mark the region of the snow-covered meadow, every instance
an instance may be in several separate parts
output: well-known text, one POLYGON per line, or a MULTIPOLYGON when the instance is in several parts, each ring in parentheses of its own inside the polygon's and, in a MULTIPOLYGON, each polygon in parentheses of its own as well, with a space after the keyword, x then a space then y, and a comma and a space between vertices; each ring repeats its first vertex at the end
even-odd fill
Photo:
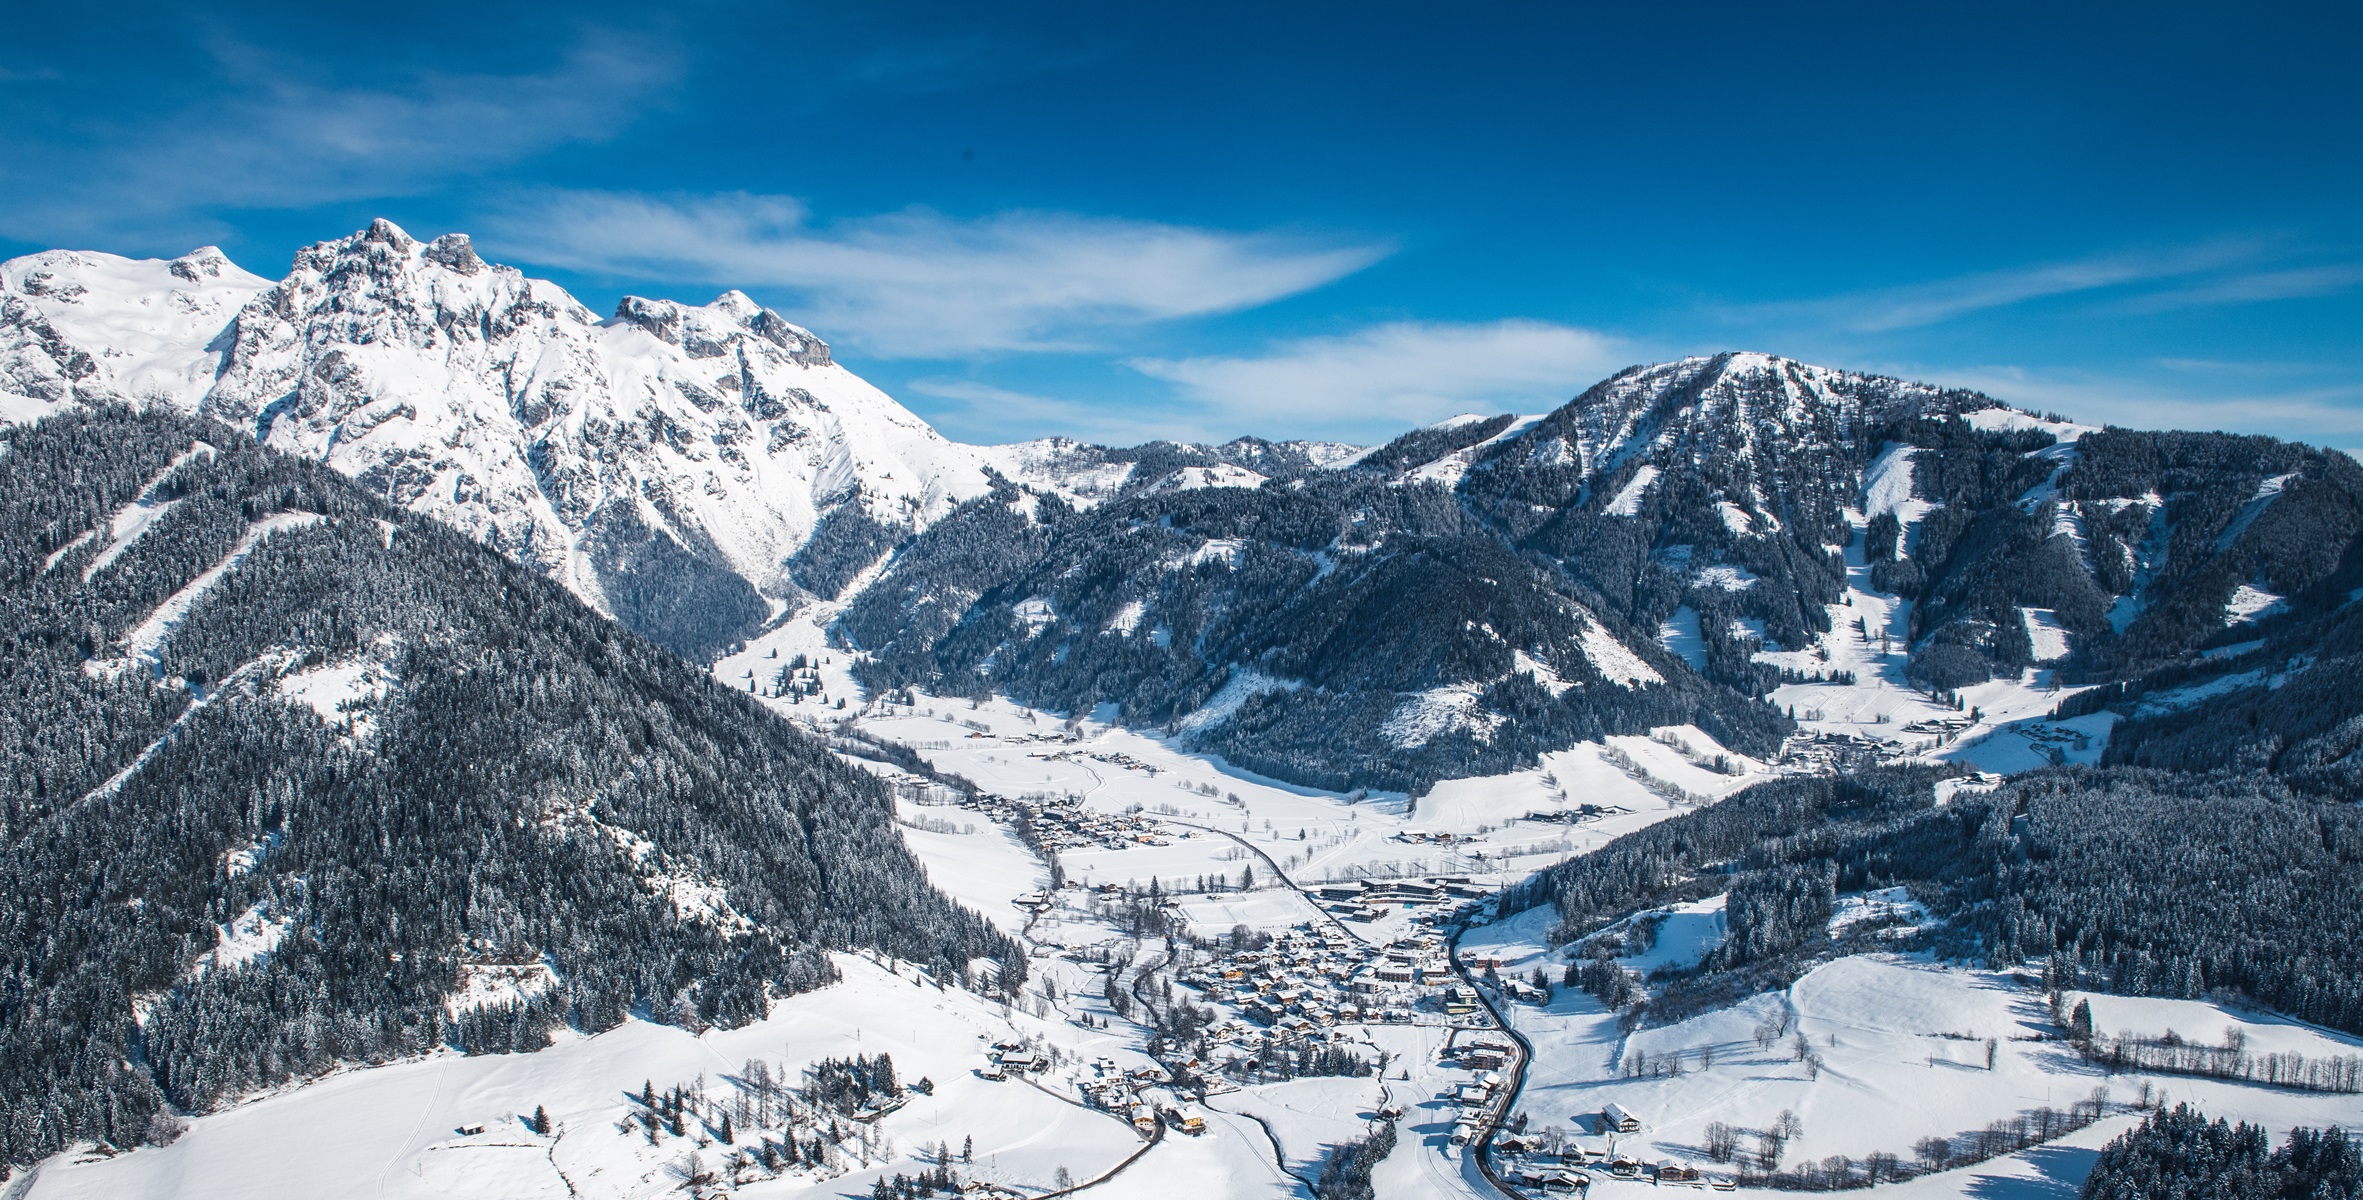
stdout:
MULTIPOLYGON (((1575 988, 1560 988, 1547 1005, 1507 1005, 1514 1025, 1535 1045, 1535 1063, 1518 1105, 1537 1129, 1552 1128, 1602 1150, 1609 1146, 1600 1112, 1612 1102, 1639 1118, 1641 1130, 1618 1138, 1613 1149, 1649 1161, 1686 1161, 1709 1173, 1734 1171, 1710 1159, 1710 1125, 1728 1125, 1751 1160, 1787 1112, 1798 1122, 1778 1150, 1783 1165, 1888 1153, 1910 1164, 1924 1138, 1954 1140, 2046 1107, 2059 1112, 2104 1093, 2109 1106, 2101 1123, 2059 1141, 1905 1185, 1922 1195, 1988 1194, 1977 1179, 2018 1179, 2023 1187, 2079 1185, 2092 1148, 2136 1121, 2127 1107, 2147 1094, 2281 1130, 2293 1125, 2355 1124, 2358 1099, 2186 1076, 2104 1071, 2065 1042, 2033 977, 1940 964, 1919 956, 1867 954, 1825 962, 1788 987, 1663 1026, 1629 1030, 1594 998, 1575 988)), ((2312 1057, 2363 1054, 2363 1041, 2271 1016, 2198 1001, 2076 995, 2092 1002, 2097 1029, 2155 1037, 2169 1030, 2211 1044, 2238 1029, 2254 1052, 2294 1050, 2312 1057)), ((1534 910, 1470 932, 1462 950, 1499 956, 1505 978, 1541 966, 1556 976, 1566 957, 1542 947, 1552 914, 1534 910)), ((1689 957, 1719 934, 1702 922, 1711 901, 1674 912, 1651 955, 1622 960, 1636 971, 1689 957)), ((1883 907, 1912 916, 1893 895, 1850 897, 1833 922, 1846 922, 1883 907)))
MULTIPOLYGON (((779 1004, 770 1018, 744 1027, 701 1034, 636 1020, 594 1037, 566 1036, 538 1053, 471 1057, 447 1052, 422 1061, 346 1070, 304 1087, 257 1098, 193 1122, 173 1145, 118 1156, 54 1159, 20 1197, 182 1200, 341 1196, 522 1198, 535 1196, 646 1197, 679 1194, 678 1169, 697 1145, 675 1138, 658 1147, 618 1127, 645 1081, 662 1088, 704 1075, 717 1086, 751 1058, 796 1064, 855 1053, 890 1054, 902 1079, 931 1078, 936 1089, 879 1121, 888 1156, 830 1179, 788 1178, 741 1188, 743 1196, 865 1195, 880 1171, 912 1170, 924 1146, 975 1139, 971 1175, 1033 1190, 1046 1190, 1062 1166, 1079 1179, 1099 1174, 1140 1147, 1131 1126, 1020 1082, 977 1078, 989 1042, 1041 1034, 1047 1023, 856 955, 840 955, 845 981, 779 1004), (554 1125, 549 1136, 537 1135, 525 1123, 540 1106, 554 1125)), ((709 1140, 701 1152, 712 1161, 720 1149, 709 1140)))

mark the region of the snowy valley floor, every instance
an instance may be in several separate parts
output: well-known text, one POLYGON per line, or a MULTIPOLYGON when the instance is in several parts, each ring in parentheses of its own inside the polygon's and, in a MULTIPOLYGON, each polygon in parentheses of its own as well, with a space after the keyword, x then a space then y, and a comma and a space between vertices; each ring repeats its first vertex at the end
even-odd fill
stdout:
MULTIPOLYGON (((842 954, 843 983, 779 1002, 765 1022, 701 1035, 643 1021, 525 1055, 435 1058, 342 1073, 199 1119, 177 1144, 106 1158, 64 1155, 7 1198, 654 1197, 683 1194, 679 1169, 696 1138, 654 1145, 621 1128, 645 1080, 662 1089, 702 1074, 716 1086, 754 1057, 795 1068, 827 1056, 889 1052, 903 1080, 929 1077, 936 1089, 878 1120, 876 1153, 827 1179, 800 1173, 738 1187, 745 1197, 866 1196, 879 1176, 921 1170, 926 1146, 975 1140, 961 1174, 1039 1196, 1061 1175, 1088 1182, 1143 1150, 1144 1138, 1122 1114, 1088 1107, 1085 1087, 1148 1066, 1144 1031, 1107 1000, 1111 970, 1123 991, 1144 967, 1220 968, 1220 962, 1166 963, 1163 941, 1129 937, 1097 885, 1156 886, 1195 935, 1309 930, 1349 959, 1417 941, 1447 904, 1385 904, 1348 914, 1305 894, 1325 884, 1453 875, 1486 890, 1768 777, 1771 770, 1684 728, 1556 752, 1527 772, 1444 783, 1415 805, 1404 795, 1342 796, 1261 779, 1153 736, 1012 705, 917 696, 909 706, 868 705, 817 626, 826 609, 778 627, 715 669, 783 714, 823 726, 851 716, 865 736, 913 748, 932 766, 1004 796, 1072 796, 1073 829, 1059 861, 1075 887, 1047 895, 1048 870, 1005 821, 883 763, 862 760, 897 784, 904 835, 939 887, 1027 943, 1032 980, 1014 1005, 935 985, 910 968, 842 954), (991 1043, 1032 1039, 1056 1061, 1031 1079, 983 1079, 991 1043), (773 696, 778 672, 801 654, 818 696, 773 696), (523 1124, 539 1105, 556 1125, 545 1138, 523 1124)), ((1954 1137, 2041 1106, 2063 1109, 2103 1087, 2121 1105, 2146 1085, 2220 1115, 2271 1125, 2358 1123, 2363 1101, 2164 1075, 2104 1075, 2054 1039, 2042 997, 2009 977, 1896 956, 1864 956, 1823 965, 1786 991, 1629 1036, 1590 996, 1562 987, 1548 1003, 1502 1005, 1538 1053, 1513 1110, 1570 1136, 1596 1138, 1596 1114, 1613 1101, 1643 1122, 1617 1149, 1715 1170, 1702 1145, 1710 1121, 1742 1129, 1744 1148, 1785 1109, 1800 1119, 1787 1161, 1892 1152, 1908 1160, 1921 1137, 1954 1137), (1644 1058, 1682 1061, 1682 1073, 1632 1078, 1622 1065, 1644 1058), (1820 1061, 1814 1072, 1794 1056, 1798 1035, 1820 1061)), ((1246 1085, 1193 1103, 1149 1085, 1141 1099, 1205 1120, 1203 1137, 1167 1131, 1128 1168, 1085 1194, 1113 1198, 1302 1196, 1330 1146, 1365 1134, 1382 1105, 1402 1109, 1400 1142, 1375 1179, 1386 1199, 1499 1195, 1450 1139, 1458 1109, 1447 1096, 1479 1075, 1439 1059, 1460 1018, 1423 1006, 1400 1023, 1338 1022, 1335 1044, 1388 1064, 1382 1078, 1322 1077, 1246 1085)), ((2072 1196, 2096 1148, 2135 1119, 2121 1111, 2054 1143, 1887 1189, 1901 1196, 2072 1196)), ((2363 1054, 2359 1041, 2202 1003, 2092 996, 2100 1028, 2214 1041, 2236 1025, 2255 1048, 2363 1054)), ((1866 641, 1836 656, 1870 686, 1783 689, 1824 731, 1923 720, 1943 710, 1880 680, 1901 668, 1866 641)), ((1543 950, 1549 915, 1536 911, 1471 930, 1461 953, 1499 958, 1505 980, 1565 965, 1543 950)), ((1640 969, 1693 960, 1722 935, 1718 900, 1671 912, 1640 969)), ((1999 721, 2038 716, 2055 701, 2034 679, 1970 697, 1999 721)), ((1989 730, 1972 763, 2014 769, 2023 734, 1989 730)), ((1861 897, 1839 915, 1845 919, 1895 898, 1861 897)), ((1601 1176, 1603 1193, 1641 1186, 1601 1176)))

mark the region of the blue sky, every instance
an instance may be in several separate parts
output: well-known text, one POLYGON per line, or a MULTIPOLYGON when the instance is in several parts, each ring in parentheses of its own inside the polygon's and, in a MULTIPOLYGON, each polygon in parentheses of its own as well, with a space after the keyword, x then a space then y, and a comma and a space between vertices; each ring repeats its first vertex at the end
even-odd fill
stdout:
POLYGON ((2349 448, 2363 445, 2363 18, 2337 5, 1983 6, 1956 16, 1909 5, 1030 5, 428 4, 398 6, 55 6, 14 14, 0 38, 0 253, 69 246, 148 256, 215 242, 252 271, 277 276, 296 248, 388 216, 419 235, 465 230, 488 256, 557 279, 597 309, 628 292, 703 301, 734 285, 819 331, 849 364, 961 439, 1300 436, 1366 441, 1462 411, 1541 411, 1623 364, 1736 347, 1958 384, 2084 419, 2263 432, 2349 448))

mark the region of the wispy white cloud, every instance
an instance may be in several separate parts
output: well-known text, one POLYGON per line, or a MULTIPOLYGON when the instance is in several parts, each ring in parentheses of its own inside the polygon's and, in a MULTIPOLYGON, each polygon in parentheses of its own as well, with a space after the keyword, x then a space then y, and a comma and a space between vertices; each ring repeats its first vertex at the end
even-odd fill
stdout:
MULTIPOLYGON (((2363 444, 2363 385, 2339 383, 2269 389, 2197 386, 2163 379, 2141 380, 2136 374, 1994 365, 1951 368, 1922 366, 1881 367, 1898 375, 1975 389, 2022 408, 2058 412, 2080 421, 2142 429, 2172 429, 2264 434, 2318 445, 2339 447, 2363 444)), ((2248 377, 2257 378, 2278 373, 2268 364, 2248 377)))
POLYGON ((1058 435, 1110 445, 1134 445, 1161 439, 1204 440, 1210 431, 1156 405, 1096 403, 1015 390, 968 378, 932 376, 911 380, 901 389, 907 394, 951 403, 928 407, 927 420, 950 437, 981 444, 1013 442, 1058 435))
POLYGON ((2363 284, 2363 263, 2341 263, 2284 269, 2237 273, 2155 293, 2128 298, 2122 306, 2128 312, 2158 312, 2188 308, 2263 302, 2335 294, 2363 284))
POLYGON ((364 86, 324 81, 308 75, 302 64, 237 43, 217 42, 207 48, 220 85, 180 110, 117 125, 85 117, 70 140, 20 124, 0 149, 20 161, 44 161, 46 170, 9 172, 0 189, 0 230, 32 241, 188 226, 196 213, 235 208, 296 208, 324 202, 409 195, 569 143, 602 140, 616 133, 679 68, 674 51, 662 41, 597 32, 582 38, 547 69, 507 74, 416 72, 392 82, 364 86))
POLYGON ((1483 323, 1392 322, 1345 335, 1285 342, 1255 356, 1131 360, 1135 369, 1176 386, 1214 424, 1240 427, 1239 432, 1285 431, 1286 436, 1332 436, 1361 441, 1390 436, 1405 426, 1471 411, 1537 410, 1555 406, 1630 358, 1632 350, 1619 339, 1591 330, 1526 319, 1483 323))
POLYGON ((2175 249, 2087 257, 2068 261, 1977 273, 1897 287, 1872 289, 1816 299, 1780 302, 1726 309, 1723 315, 1743 323, 1803 323, 1855 333, 1882 333, 1931 326, 1971 314, 2049 298, 2104 291, 2206 275, 2253 261, 2262 248, 2254 241, 2228 239, 2175 249))
POLYGON ((797 298, 788 307, 828 335, 879 357, 949 357, 986 351, 1089 349, 1124 326, 1246 309, 1325 284, 1377 261, 1388 248, 1263 233, 1243 233, 1059 212, 1013 211, 967 220, 920 209, 816 225, 804 205, 790 197, 741 194, 683 197, 561 190, 525 196, 492 224, 490 245, 526 261, 621 277, 788 290, 797 298))

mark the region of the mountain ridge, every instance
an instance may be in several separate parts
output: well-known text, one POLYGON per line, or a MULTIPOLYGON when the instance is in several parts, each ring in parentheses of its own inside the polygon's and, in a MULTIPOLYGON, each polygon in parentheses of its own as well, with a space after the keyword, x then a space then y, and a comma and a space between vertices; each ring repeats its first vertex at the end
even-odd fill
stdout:
MULTIPOLYGON (((63 403, 152 403, 221 420, 284 450, 324 460, 397 504, 431 514, 563 583, 591 604, 692 657, 708 658, 791 604, 827 597, 904 539, 1005 476, 1086 504, 1120 489, 1152 446, 1125 453, 1052 439, 993 448, 959 445, 835 362, 825 341, 733 290, 702 306, 628 295, 603 319, 554 284, 481 259, 465 234, 420 241, 382 219, 359 233, 305 247, 279 282, 242 272, 211 247, 171 260, 133 260, 89 252, 48 251, 0 265, 0 387, 10 418, 33 419, 63 403)), ((1242 440, 1220 449, 1173 448, 1199 464, 1335 456, 1342 448, 1242 440)))
MULTIPOLYGON (((2023 711, 2032 687, 2121 681, 2170 664, 2199 664, 2279 603, 2343 571, 2363 518, 2363 468, 2335 454, 2260 438, 2097 429, 2021 412, 1983 394, 1822 368, 1763 354, 1731 353, 1626 369, 1544 416, 1456 420, 1411 431, 1331 469, 1245 487, 1133 492, 1084 510, 1013 489, 973 501, 901 550, 839 622, 877 688, 913 685, 960 694, 1001 688, 1042 707, 1078 710, 1115 699, 1131 722, 1162 726, 1250 768, 1319 787, 1421 789, 1437 779, 1505 770, 1584 737, 1693 723, 1742 754, 1776 754, 1800 700, 1813 708, 1837 679, 1859 700, 1891 687, 1932 718, 1950 719, 1964 689, 2007 686, 2023 711), (1862 692, 1833 661, 1837 640, 1888 642, 1862 692), (1847 630, 1874 598, 1883 627, 1847 630)), ((1815 731, 1863 736, 1823 721, 1815 731)))
POLYGON ((2363 522, 2363 474, 2341 457, 2266 439, 2099 429, 2023 412, 1982 394, 1741 351, 1628 367, 1545 414, 1454 418, 1371 448, 1255 440, 1113 448, 1054 438, 991 448, 955 444, 835 363, 825 341, 732 291, 703 306, 627 296, 602 319, 554 285, 482 260, 462 234, 421 242, 385 222, 306 249, 276 284, 239 271, 214 251, 144 262, 55 250, 0 266, 0 386, 20 420, 73 402, 148 402, 222 421, 346 473, 386 500, 449 522, 683 654, 703 660, 811 600, 844 601, 837 636, 862 653, 873 687, 1006 688, 1062 710, 1116 701, 1128 716, 1301 782, 1414 789, 1454 771, 1500 768, 1574 738, 1692 722, 1750 755, 1774 753, 1803 687, 1854 675, 1829 663, 1844 626, 1900 652, 1878 680, 1945 708, 1988 681, 2128 687, 2157 673, 2206 679, 2225 645, 2321 607, 2363 522), (1335 728, 1353 729, 1354 752, 1317 744, 1335 728), (1865 625, 1864 596, 1880 597, 1882 629, 1865 625))

